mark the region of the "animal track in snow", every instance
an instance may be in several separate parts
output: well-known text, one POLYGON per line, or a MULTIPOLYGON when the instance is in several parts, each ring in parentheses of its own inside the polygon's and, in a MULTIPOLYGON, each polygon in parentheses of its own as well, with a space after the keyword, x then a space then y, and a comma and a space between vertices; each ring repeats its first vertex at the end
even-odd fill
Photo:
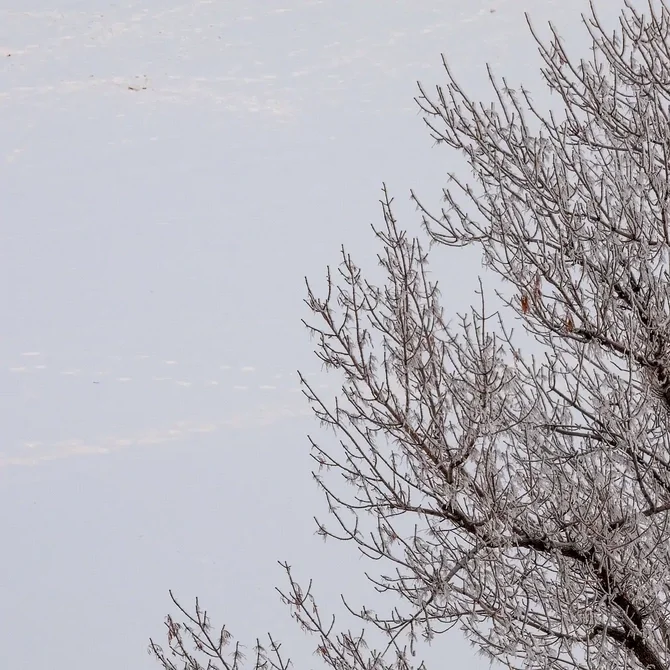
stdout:
MULTIPOLYGON (((0 466, 33 465, 52 460, 94 454, 103 454, 120 449, 194 439, 198 436, 233 428, 246 429, 292 418, 311 416, 311 412, 304 398, 295 373, 249 364, 211 363, 142 354, 131 356, 93 354, 67 357, 32 351, 18 353, 0 360, 0 394, 9 409, 5 443, 0 450, 0 466)), ((304 374, 322 390, 329 386, 313 371, 304 374)))
MULTIPOLYGON (((53 376, 74 377, 102 383, 121 383, 168 382, 187 388, 196 388, 212 386, 220 386, 224 388, 238 388, 295 392, 300 390, 295 372, 271 370, 259 370, 257 366, 249 365, 234 366, 229 364, 207 365, 207 372, 185 377, 182 368, 191 366, 190 361, 185 367, 173 359, 162 359, 146 354, 131 356, 107 355, 91 356, 86 367, 80 362, 77 366, 67 364, 58 357, 53 357, 41 352, 25 352, 15 356, 0 369, 13 375, 24 375, 37 385, 44 376, 53 376), (26 363, 27 356, 34 360, 33 364, 26 363), (243 385, 235 382, 244 379, 243 385), (253 377, 258 383, 250 382, 253 377)), ((318 373, 306 372, 305 377, 314 377, 318 373)))

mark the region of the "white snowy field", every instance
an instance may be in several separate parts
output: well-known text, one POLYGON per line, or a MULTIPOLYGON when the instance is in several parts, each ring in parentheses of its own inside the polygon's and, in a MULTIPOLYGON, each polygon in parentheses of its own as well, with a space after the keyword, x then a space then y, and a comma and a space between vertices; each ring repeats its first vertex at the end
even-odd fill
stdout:
MULTIPOLYGON (((407 228, 418 230, 418 218, 406 201, 410 186, 434 205, 455 157, 433 147, 413 101, 417 79, 429 88, 441 81, 440 54, 444 53, 471 95, 489 101, 484 68, 487 61, 514 86, 526 82, 542 100, 535 51, 522 14, 527 10, 542 33, 552 18, 570 46, 585 49, 584 30, 576 24, 587 0, 304 0, 158 0, 107 2, 92 0, 0 0, 0 356, 0 668, 70 670, 157 667, 145 653, 149 634, 162 640, 170 587, 187 603, 197 596, 245 642, 272 630, 308 664, 313 645, 291 624, 272 587, 282 581, 277 559, 287 560, 304 577, 313 576, 325 608, 344 590, 364 597, 363 564, 349 547, 320 544, 311 516, 324 510, 311 478, 307 434, 320 435, 297 386, 297 368, 325 393, 336 393, 335 382, 322 374, 302 324, 305 274, 321 287, 326 265, 336 263, 343 243, 364 266, 374 269, 376 248, 369 223, 379 223, 379 186, 386 180, 407 228)), ((467 256, 443 269, 450 309, 462 309, 472 301, 479 266, 467 256)), ((432 646, 433 665, 483 669, 486 664, 455 631, 432 646)), ((605 0, 597 4, 607 21, 619 14, 620 2, 605 0)))

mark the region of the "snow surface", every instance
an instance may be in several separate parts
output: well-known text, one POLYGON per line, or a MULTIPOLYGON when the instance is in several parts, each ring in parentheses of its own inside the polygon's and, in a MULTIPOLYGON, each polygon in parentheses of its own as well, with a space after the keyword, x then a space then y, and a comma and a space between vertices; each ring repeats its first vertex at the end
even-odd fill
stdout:
MULTIPOLYGON (((551 17, 571 44, 586 44, 575 21, 586 0, 386 0, 273 0, 104 2, 92 0, 0 0, 0 293, 3 317, 0 338, 0 536, 0 668, 107 669, 157 667, 145 653, 148 635, 162 639, 169 587, 188 603, 196 595, 245 642, 271 629, 297 657, 312 665, 311 644, 294 627, 272 589, 282 578, 275 560, 288 559, 300 576, 313 576, 325 609, 341 591, 364 594, 363 565, 348 548, 318 542, 311 517, 324 506, 310 479, 307 434, 320 435, 297 388, 296 368, 310 374, 325 393, 336 391, 320 371, 302 325, 305 274, 320 286, 327 263, 336 264, 341 243, 373 269, 376 247, 368 224, 379 221, 379 189, 383 180, 395 194, 405 226, 417 228, 417 219, 406 198, 410 186, 434 204, 454 157, 433 148, 413 103, 416 79, 428 86, 441 82, 440 53, 444 52, 472 96, 491 99, 483 77, 486 60, 515 85, 523 81, 539 91, 536 57, 522 14, 528 9, 541 31, 551 17)), ((451 309, 469 305, 479 266, 465 257, 443 269, 451 309)), ((431 649, 433 664, 470 668, 488 667, 455 632, 431 649)), ((600 2, 607 19, 617 15, 619 2, 600 2)))

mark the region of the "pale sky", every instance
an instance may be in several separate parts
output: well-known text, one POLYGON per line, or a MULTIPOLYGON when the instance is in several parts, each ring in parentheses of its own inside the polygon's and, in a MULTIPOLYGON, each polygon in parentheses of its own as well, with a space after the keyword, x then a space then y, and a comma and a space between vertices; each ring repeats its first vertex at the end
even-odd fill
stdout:
MULTIPOLYGON (((324 504, 312 481, 307 433, 330 440, 312 419, 297 386, 296 368, 308 373, 324 393, 336 393, 336 380, 323 376, 302 324, 305 274, 321 287, 326 265, 336 263, 343 243, 363 267, 374 269, 377 249, 369 224, 380 222, 380 186, 384 180, 395 196, 403 227, 418 230, 418 217, 407 198, 410 186, 434 206, 456 157, 433 145, 413 102, 417 79, 429 88, 443 81, 439 53, 445 53, 460 81, 474 98, 492 99, 484 78, 486 61, 514 87, 523 82, 545 100, 537 71, 539 60, 522 16, 526 9, 542 33, 551 18, 569 43, 587 57, 585 31, 575 23, 587 0, 259 0, 195 1, 0 0, 0 303, 4 316, 0 333, 0 531, 0 667, 16 670, 143 670, 158 667, 145 651, 150 634, 162 641, 169 587, 188 604, 198 594, 213 616, 249 645, 270 629, 305 667, 318 667, 313 645, 293 624, 272 587, 283 582, 276 560, 287 560, 301 578, 313 577, 323 610, 337 609, 340 591, 362 606, 370 589, 361 576, 367 566, 351 546, 320 543, 311 516, 324 513, 324 504)), ((449 311, 462 310, 473 300, 479 266, 466 254, 440 269, 438 249, 431 268, 444 274, 449 311)), ((430 667, 487 668, 456 630, 432 643, 430 667)), ((618 0, 597 3, 610 22, 622 5, 618 0)))

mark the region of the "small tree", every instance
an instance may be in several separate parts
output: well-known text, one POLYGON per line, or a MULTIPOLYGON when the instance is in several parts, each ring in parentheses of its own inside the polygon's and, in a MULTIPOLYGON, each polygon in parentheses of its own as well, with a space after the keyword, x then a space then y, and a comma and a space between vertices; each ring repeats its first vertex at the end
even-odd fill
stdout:
MULTIPOLYGON (((333 427, 342 440, 333 450, 311 443, 318 466, 340 473, 349 484, 350 497, 320 471, 315 475, 326 496, 335 528, 319 525, 319 533, 353 542, 363 553, 393 567, 373 579, 377 589, 396 593, 393 610, 384 617, 364 610, 358 616, 389 639, 382 651, 365 651, 364 637, 333 632, 289 573, 287 600, 300 623, 318 637, 318 651, 333 670, 412 667, 408 649, 419 634, 428 639, 456 623, 487 654, 512 668, 670 668, 670 10, 651 0, 643 15, 627 0, 617 32, 608 35, 593 9, 584 22, 594 45, 591 60, 570 61, 555 30, 546 45, 533 32, 543 63, 542 74, 551 92, 559 94, 565 114, 541 113, 524 89, 517 93, 490 76, 496 104, 485 107, 470 100, 444 62, 448 83, 431 97, 420 85, 418 101, 434 139, 464 154, 475 176, 471 184, 453 175, 440 215, 431 213, 415 198, 431 241, 452 247, 479 245, 487 269, 504 281, 500 308, 491 314, 484 297, 455 330, 447 325, 422 244, 399 230, 385 189, 382 203, 385 227, 378 231, 385 282, 372 284, 344 251, 337 281, 329 272, 325 299, 307 287, 319 359, 343 376, 341 396, 330 405, 302 378, 304 390, 321 422, 333 427), (509 320, 516 319, 542 350, 542 356, 525 356, 514 343, 509 320)), ((236 667, 239 656, 223 657, 226 632, 213 641, 198 607, 189 629, 167 620, 170 647, 186 669, 236 667), (197 648, 201 661, 183 651, 186 639, 197 648)), ((266 651, 258 647, 255 668, 286 668, 272 639, 266 651)), ((165 668, 177 668, 153 642, 152 649, 165 668)))

